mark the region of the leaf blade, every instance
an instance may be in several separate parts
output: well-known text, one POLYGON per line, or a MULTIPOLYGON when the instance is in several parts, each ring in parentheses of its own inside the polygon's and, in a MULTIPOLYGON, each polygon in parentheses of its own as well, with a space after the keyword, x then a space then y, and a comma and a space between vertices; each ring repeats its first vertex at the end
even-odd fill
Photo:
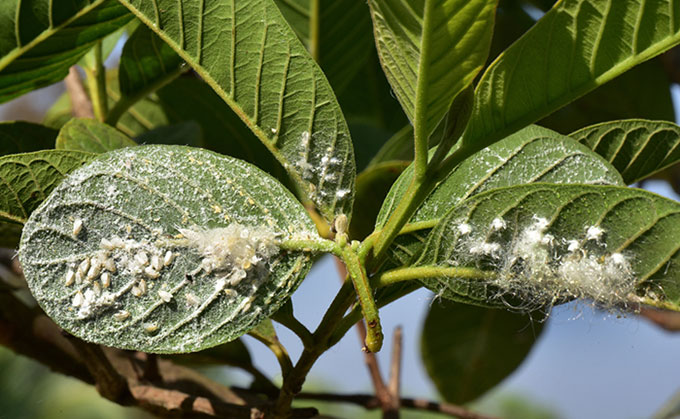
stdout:
POLYGON ((643 190, 616 186, 598 185, 533 184, 494 189, 470 198, 448 213, 431 233, 426 245, 414 266, 436 268, 433 278, 423 279, 423 284, 446 298, 484 305, 501 306, 516 304, 521 308, 539 307, 574 298, 587 298, 610 309, 618 305, 640 302, 678 310, 680 306, 680 272, 677 268, 680 229, 674 224, 680 217, 680 204, 643 190), (455 279, 456 267, 476 268, 485 279, 455 279), (499 229, 496 219, 503 220, 505 226, 499 229), (470 230, 460 228, 464 223, 470 230))
POLYGON ((578 97, 614 78, 630 68, 655 56, 680 42, 680 7, 676 2, 665 0, 649 3, 639 3, 611 0, 599 2, 593 1, 566 0, 559 3, 544 15, 535 26, 500 56, 487 70, 478 84, 474 112, 463 138, 466 146, 478 149, 549 114, 578 97), (556 78, 552 74, 563 74, 563 69, 570 69, 565 79, 556 78), (573 51, 570 55, 564 55, 563 51, 573 51), (632 26, 625 22, 636 22, 632 26))
POLYGON ((70 66, 75 64, 96 42, 129 22, 133 16, 114 0, 77 1, 59 8, 52 8, 49 0, 30 3, 13 0, 11 5, 2 8, 0 19, 0 68, 0 102, 4 102, 29 91, 57 82, 65 77, 70 66))
POLYGON ((136 146, 137 143, 116 129, 108 125, 92 119, 86 118, 72 118, 60 130, 56 140, 56 149, 67 150, 75 150, 93 153, 102 153, 124 147, 136 146))
POLYGON ((143 146, 121 149, 104 154, 70 176, 31 217, 23 231, 20 256, 31 291, 46 312, 67 330, 86 340, 118 347, 163 353, 175 353, 202 350, 237 338, 276 310, 295 289, 311 265, 311 256, 300 251, 283 252, 274 240, 297 234, 318 239, 314 225, 301 205, 275 180, 250 164, 203 150, 179 146, 143 146), (261 259, 233 259, 249 248, 261 259), (214 250, 222 248, 228 253, 214 259, 205 246, 208 242, 214 250), (97 269, 93 268, 99 255, 105 259, 97 269), (114 269, 106 268, 108 258, 113 259, 114 269), (68 272, 76 270, 75 279, 68 280, 68 272), (90 268, 82 268, 85 259, 90 268))
POLYGON ((631 184, 650 176, 676 163, 680 158, 680 150, 676 150, 680 142, 680 127, 673 123, 665 121, 654 121, 634 119, 628 120, 606 122, 581 129, 568 135, 576 140, 589 147, 609 161, 621 173, 626 184, 631 184))
POLYGON ((327 221, 332 221, 336 215, 351 213, 355 175, 353 152, 348 128, 334 95, 321 71, 292 32, 272 0, 240 2, 235 8, 226 3, 218 3, 203 10, 178 9, 175 3, 159 8, 156 1, 122 0, 121 2, 174 49, 215 91, 239 116, 286 169, 294 181, 319 209, 327 221), (226 33, 212 29, 223 26, 226 20, 233 30, 226 33), (193 43, 185 42, 184 33, 198 33, 193 43))
POLYGON ((453 100, 474 78, 485 62, 490 47, 496 1, 485 0, 467 1, 450 0, 439 2, 426 0, 422 1, 370 0, 378 51, 387 77, 406 114, 418 130, 422 129, 426 140, 448 110, 453 100))
POLYGON ((29 153, 13 154, 0 157, 0 219, 17 223, 24 223, 35 209, 61 181, 66 174, 92 159, 93 154, 75 151, 45 150, 29 153))

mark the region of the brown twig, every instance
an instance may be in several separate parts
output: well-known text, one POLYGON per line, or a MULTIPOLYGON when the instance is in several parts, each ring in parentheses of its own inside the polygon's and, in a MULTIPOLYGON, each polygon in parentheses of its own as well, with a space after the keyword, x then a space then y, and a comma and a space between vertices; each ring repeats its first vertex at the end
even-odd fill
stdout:
MULTIPOLYGON (((387 388, 390 395, 390 400, 389 411, 392 416, 390 417, 398 417, 398 413, 400 408, 400 396, 401 370, 402 356, 403 336, 402 327, 397 327, 394 332, 392 354, 389 380, 387 388)), ((383 416, 387 417, 387 413, 383 416)))
MULTIPOLYGON (((399 402, 401 407, 405 408, 431 412, 435 412, 462 419, 495 419, 494 417, 472 412, 460 406, 444 403, 440 403, 423 399, 405 398, 401 398, 399 402)), ((361 394, 353 394, 343 395, 324 393, 302 392, 296 397, 299 399, 316 400, 323 401, 349 403, 357 405, 369 410, 382 408, 381 402, 376 396, 361 394)))
POLYGON ((95 381, 95 387, 101 396, 109 400, 123 404, 127 404, 130 396, 125 378, 118 373, 104 353, 101 346, 83 341, 69 334, 67 336, 80 356, 83 363, 88 370, 95 381))
POLYGON ((661 310, 649 307, 641 306, 639 309, 639 315, 647 319, 667 331, 676 332, 680 331, 680 313, 666 310, 661 310))
POLYGON ((83 85, 80 75, 76 66, 71 66, 68 75, 65 79, 65 84, 72 106, 72 112, 75 117, 94 118, 94 113, 92 103, 83 85))

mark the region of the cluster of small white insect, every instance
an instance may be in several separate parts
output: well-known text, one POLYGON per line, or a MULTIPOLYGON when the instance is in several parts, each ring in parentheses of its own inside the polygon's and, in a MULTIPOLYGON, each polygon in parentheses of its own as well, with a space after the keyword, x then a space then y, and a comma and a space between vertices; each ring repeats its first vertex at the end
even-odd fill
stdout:
POLYGON ((202 258, 201 265, 190 275, 195 275, 201 273, 219 275, 218 285, 223 283, 222 287, 235 287, 247 276, 248 272, 255 268, 266 268, 266 264, 279 250, 275 233, 263 227, 247 227, 237 223, 232 223, 226 227, 203 230, 197 229, 179 229, 180 233, 186 238, 188 246, 196 249, 202 258))
MULTIPOLYGON (((305 131, 301 134, 299 143, 301 148, 299 160, 296 162, 296 166, 301 170, 303 179, 313 185, 337 181, 337 176, 335 172, 342 161, 336 157, 328 157, 334 151, 330 146, 326 151, 329 155, 322 156, 318 165, 314 165, 310 161, 311 144, 310 143, 311 137, 309 131, 305 131)), ((314 188, 311 192, 311 198, 315 200, 319 198, 326 199, 328 192, 323 189, 317 192, 314 188)), ((339 189, 334 193, 337 199, 342 200, 350 194, 351 189, 339 189)))
MULTIPOLYGON (((115 278, 121 273, 135 279, 122 292, 129 292, 136 297, 141 297, 147 293, 149 288, 147 281, 157 279, 163 269, 171 265, 176 255, 172 251, 163 249, 146 243, 114 236, 110 238, 102 238, 98 249, 93 255, 71 264, 65 275, 64 284, 68 287, 75 285, 78 289, 71 301, 72 308, 78 309, 77 317, 82 319, 91 316, 101 308, 108 307, 113 304, 120 292, 114 293, 109 291, 115 278)), ((84 221, 79 218, 74 221, 73 228, 73 236, 78 237, 84 226, 84 221)), ((116 320, 125 320, 130 316, 129 312, 122 310, 113 314, 116 320)), ((158 293, 159 298, 166 302, 170 301, 172 297, 170 293, 161 289, 158 293)))
POLYGON ((474 227, 465 222, 456 224, 461 249, 466 256, 452 263, 457 264, 483 261, 494 267, 498 275, 487 283, 498 289, 500 298, 511 296, 525 302, 521 308, 530 309, 551 305, 565 299, 577 298, 590 300, 603 308, 614 309, 621 304, 625 304, 635 290, 635 280, 629 257, 619 252, 608 252, 603 238, 606 232, 601 226, 589 226, 584 229, 582 237, 570 238, 557 238, 546 232, 550 222, 545 218, 534 217, 531 223, 523 227, 521 231, 509 235, 513 237, 510 241, 503 241, 503 231, 508 228, 505 220, 496 217, 489 225, 474 232, 474 227), (499 237, 495 242, 490 237, 499 237))

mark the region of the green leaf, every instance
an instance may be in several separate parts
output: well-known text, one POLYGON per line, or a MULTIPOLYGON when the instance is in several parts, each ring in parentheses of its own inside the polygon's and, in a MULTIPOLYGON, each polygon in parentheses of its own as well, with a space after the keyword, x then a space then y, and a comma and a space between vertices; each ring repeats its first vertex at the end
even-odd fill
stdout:
POLYGON ((56 148, 64 150, 76 150, 94 153, 102 153, 124 147, 136 146, 138 144, 114 128, 101 122, 92 119, 82 118, 73 118, 62 127, 56 140, 56 148))
POLYGON ((282 14, 319 64, 337 95, 345 90, 366 63, 370 58, 373 41, 369 10, 364 2, 352 0, 274 0, 282 14))
POLYGON ((584 128, 571 134, 570 137, 582 143, 604 157, 621 173, 626 184, 632 184, 660 171, 680 161, 680 127, 674 123, 663 121, 636 120, 612 121, 584 128))
POLYGON ((680 43, 680 4, 672 0, 658 0, 650 2, 611 0, 602 1, 588 0, 563 0, 543 16, 537 24, 507 50, 487 69, 478 85, 473 115, 463 138, 465 146, 477 150, 551 113, 589 91, 611 80, 633 67, 680 43))
POLYGON ((539 124, 565 134, 569 133, 590 125, 615 120, 635 118, 675 121, 675 114, 670 89, 670 83, 659 56, 657 58, 643 63, 564 107, 540 121, 539 124))
POLYGON ((159 127, 142 134, 135 139, 138 144, 161 144, 186 145, 194 147, 200 147, 203 143, 203 136, 201 126, 197 123, 193 121, 187 121, 171 125, 159 127))
POLYGON ((53 148, 57 134, 56 130, 38 124, 21 121, 9 121, 0 123, 0 156, 19 153, 35 151, 53 148))
POLYGON ((447 302, 433 302, 425 321, 421 337, 421 355, 425 369, 446 402, 458 404, 464 404, 476 399, 497 385, 519 367, 530 351, 542 330, 543 323, 536 322, 529 316, 508 311, 447 302))
POLYGON ((388 79, 405 112, 414 125, 417 132, 422 130, 425 142, 449 108, 454 99, 474 78, 486 61, 492 37, 496 0, 447 0, 443 1, 425 0, 370 0, 377 48, 388 79))
POLYGON ((413 128, 410 124, 403 127, 386 142, 383 145, 374 156, 368 165, 368 167, 381 163, 398 160, 405 161, 409 161, 413 160, 413 128))
MULTIPOLYGON (((601 157, 585 147, 569 138, 539 126, 530 126, 496 143, 467 159, 436 187, 404 227, 400 236, 396 238, 390 252, 393 265, 404 265, 415 255, 419 253, 429 232, 451 208, 470 196, 495 188, 537 182, 625 185, 618 172, 601 157)), ((398 179, 390 191, 377 218, 376 228, 382 227, 409 185, 414 171, 411 165, 398 179)))
POLYGON ((491 190, 468 199, 448 213, 429 235, 422 254, 418 257, 410 274, 422 278, 423 284, 445 298, 479 304, 532 309, 574 298, 584 298, 610 309, 631 303, 643 302, 680 311, 680 221, 680 204, 644 190, 616 186, 533 184, 491 190))
POLYGON ((319 239, 314 224, 298 201, 274 179, 250 164, 200 149, 165 145, 124 148, 104 154, 68 177, 33 215, 24 228, 20 250, 20 258, 31 291, 45 312, 67 331, 86 340, 111 346, 148 352, 171 353, 197 351, 233 340, 275 312, 296 288, 311 266, 311 255, 298 251, 282 251, 279 242, 292 236, 319 239))
POLYGON ((119 73, 119 81, 120 91, 123 96, 132 96, 153 86, 163 82, 179 71, 183 61, 168 44, 164 42, 147 27, 140 24, 124 45, 120 60, 119 73))
POLYGON ((381 208, 382 204, 392 185, 410 162, 406 161, 389 161, 372 165, 357 176, 354 212, 349 232, 352 239, 363 239, 373 231, 376 218, 381 208))
POLYGON ((88 52, 96 42, 124 25, 132 19, 132 15, 115 0, 78 0, 66 3, 60 3, 58 7, 53 7, 53 0, 38 0, 30 2, 18 0, 10 0, 0 10, 0 102, 4 102, 27 92, 57 82, 66 76, 70 66, 76 64, 80 58, 88 52))
POLYGON ((350 214, 352 205, 355 173, 352 145, 346 123, 330 86, 319 68, 304 48, 286 22, 272 0, 244 0, 234 8, 232 3, 220 2, 207 9, 182 7, 180 3, 159 6, 156 1, 120 0, 126 6, 175 50, 218 94, 238 115, 285 168, 305 197, 315 204, 328 222, 340 214, 350 214))
POLYGON ((46 150, 21 154, 13 154, 0 157, 0 217, 0 221, 10 221, 18 223, 25 223, 29 216, 62 180, 67 174, 93 158, 93 154, 77 151, 46 150))

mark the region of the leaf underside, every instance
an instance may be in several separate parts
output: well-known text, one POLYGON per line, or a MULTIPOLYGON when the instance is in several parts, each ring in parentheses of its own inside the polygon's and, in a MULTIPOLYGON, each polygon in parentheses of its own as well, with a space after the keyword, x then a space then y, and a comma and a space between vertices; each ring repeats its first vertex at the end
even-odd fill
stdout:
POLYGON ((90 161, 95 155, 85 152, 61 150, 45 150, 35 152, 19 154, 13 154, 0 157, 0 216, 0 220, 22 223, 26 221, 30 215, 61 181, 71 171, 90 161))
POLYGON ((631 184, 648 177, 672 165, 680 160, 680 127, 673 123, 664 121, 632 120, 623 120, 607 122, 584 128, 569 135, 573 139, 582 143, 604 157, 608 161, 621 173, 626 184, 631 184))
POLYGON ((156 1, 122 0, 120 1, 174 49, 233 109, 284 167, 307 198, 315 204, 327 221, 331 221, 339 214, 351 215, 355 170, 352 145, 347 126, 336 99, 325 76, 297 38, 272 0, 247 0, 233 3, 210 0, 198 5, 186 5, 172 1, 156 1))
MULTIPOLYGON (((530 126, 475 154, 465 161, 436 187, 404 227, 408 233, 398 236, 390 251, 392 263, 400 266, 409 262, 422 248, 429 232, 449 210, 466 198, 491 189, 537 182, 555 183, 606 184, 625 185, 617 171, 601 157, 569 138, 547 129, 537 126, 530 126)), ((408 186, 412 177, 412 165, 398 179, 385 200, 376 224, 377 229, 383 225, 408 186)))
POLYGON ((462 141, 469 147, 479 149, 551 113, 591 90, 611 80, 633 67, 680 43, 680 3, 674 0, 636 1, 563 0, 548 12, 521 38, 498 57, 485 72, 477 87, 473 114, 462 141))
POLYGON ((5 102, 22 94, 59 81, 67 75, 69 67, 77 63, 93 46, 95 42, 114 32, 131 20, 133 16, 115 0, 107 0, 60 2, 58 6, 53 4, 53 0, 24 1, 18 0, 9 0, 0 10, 0 102, 5 102))
POLYGON ((141 146, 122 149, 105 154, 68 177, 34 214, 24 228, 19 256, 31 291, 46 313, 66 330, 88 341, 122 348, 161 353, 174 353, 196 351, 235 339, 273 313, 295 289, 311 266, 311 257, 301 252, 281 252, 270 249, 275 240, 295 234, 317 237, 314 224, 294 197, 272 178, 250 164, 203 150, 177 146, 141 146), (229 256, 251 248, 259 258, 227 265, 209 257, 209 250, 227 249, 229 256), (84 260, 89 260, 89 271, 77 276, 84 260), (99 272, 90 272, 96 260, 104 260, 99 272), (70 270, 76 273, 75 279, 68 280, 70 270), (76 228, 77 219, 82 221, 82 228, 76 228))
POLYGON ((443 275, 422 280, 426 286, 446 298, 487 305, 503 306, 517 296, 520 306, 556 302, 566 298, 591 298, 607 306, 636 300, 632 294, 642 295, 648 303, 674 309, 680 309, 680 253, 680 204, 644 190, 614 186, 534 184, 496 189, 472 197, 447 214, 429 235, 423 252, 413 266, 440 268, 445 267, 469 267, 497 275, 498 280, 491 285, 484 279, 464 279, 443 275), (526 290, 544 290, 553 300, 532 301, 537 297, 526 290), (499 244, 498 250, 475 252, 472 247, 499 244), (514 281, 513 295, 504 294, 507 281, 514 281), (496 219, 502 219, 505 223, 500 229, 496 219))

